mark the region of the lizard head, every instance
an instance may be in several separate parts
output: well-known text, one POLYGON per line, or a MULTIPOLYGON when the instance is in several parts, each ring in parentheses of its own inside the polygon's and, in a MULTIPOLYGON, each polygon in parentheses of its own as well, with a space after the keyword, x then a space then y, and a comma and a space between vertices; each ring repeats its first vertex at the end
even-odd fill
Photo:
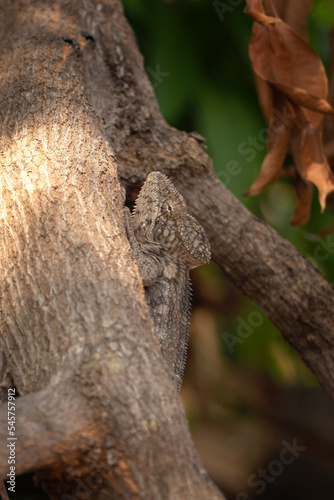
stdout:
POLYGON ((211 254, 209 242, 204 230, 194 218, 187 213, 187 208, 184 200, 171 181, 163 174, 159 172, 152 172, 148 176, 138 196, 133 214, 133 224, 137 240, 144 244, 151 244, 162 254, 167 253, 175 256, 186 265, 191 268, 209 262, 211 254))

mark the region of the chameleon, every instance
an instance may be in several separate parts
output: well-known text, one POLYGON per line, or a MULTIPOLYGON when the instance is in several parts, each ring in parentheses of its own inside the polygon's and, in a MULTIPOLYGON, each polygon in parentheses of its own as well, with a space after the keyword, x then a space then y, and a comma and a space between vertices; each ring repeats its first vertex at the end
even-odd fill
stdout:
POLYGON ((189 275, 190 270, 210 261, 211 254, 209 241, 203 228, 187 211, 186 202, 168 177, 158 171, 149 173, 135 202, 132 217, 129 208, 124 207, 125 225, 128 239, 144 285, 146 299, 152 319, 154 328, 159 339, 162 352, 178 390, 180 390, 185 367, 187 352, 191 294, 191 287, 189 275))

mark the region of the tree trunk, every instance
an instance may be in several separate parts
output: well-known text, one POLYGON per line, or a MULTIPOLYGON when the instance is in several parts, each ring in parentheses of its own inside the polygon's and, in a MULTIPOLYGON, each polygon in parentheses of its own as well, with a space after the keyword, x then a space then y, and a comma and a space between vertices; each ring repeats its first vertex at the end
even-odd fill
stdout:
MULTIPOLYGON (((17 399, 16 474, 35 470, 52 498, 76 497, 84 491, 97 499, 144 498, 151 499, 223 498, 206 474, 191 441, 180 402, 155 338, 139 275, 125 234, 118 174, 130 193, 139 187, 150 170, 159 170, 170 176, 185 198, 191 211, 207 230, 215 259, 238 286, 260 305, 285 336, 298 350, 330 394, 334 397, 333 364, 334 330, 334 290, 292 246, 247 211, 216 178, 199 136, 176 131, 163 122, 131 30, 125 20, 118 0, 85 1, 3 0, 0 20, 1 40, 0 62, 3 79, 1 102, 0 294, 0 332, 8 369, 0 370, 3 385, 11 376, 21 397, 17 399)), ((2 478, 8 473, 8 448, 0 446, 0 469, 2 478)), ((0 406, 0 422, 6 422, 7 406, 0 406)), ((7 427, 1 428, 1 444, 9 438, 7 427)))
MULTIPOLYGON (((170 380, 154 334, 137 268, 134 264, 124 229, 122 202, 114 155, 107 136, 107 126, 99 117, 100 105, 112 116, 114 110, 103 97, 115 93, 114 73, 122 73, 124 55, 117 40, 123 36, 133 38, 123 19, 118 26, 117 16, 122 16, 120 6, 113 2, 49 2, 39 1, 3 2, 1 13, 1 70, 4 77, 1 104, 1 240, 0 255, 1 325, 2 343, 15 386, 21 397, 16 400, 16 475, 35 469, 51 498, 67 498, 86 491, 95 499, 127 498, 222 498, 206 474, 192 443, 177 392, 170 380), (114 67, 107 58, 107 46, 116 49, 120 63, 114 67)), ((7 426, 1 424, 0 471, 4 479, 8 471, 7 426)), ((6 422, 7 408, 7 403, 0 409, 0 422, 6 422)), ((128 84, 123 95, 134 93, 128 84)))

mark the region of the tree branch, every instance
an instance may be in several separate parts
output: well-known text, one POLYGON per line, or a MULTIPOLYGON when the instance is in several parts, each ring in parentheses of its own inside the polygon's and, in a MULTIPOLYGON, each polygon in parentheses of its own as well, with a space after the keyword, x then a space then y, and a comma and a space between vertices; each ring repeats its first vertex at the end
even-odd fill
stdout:
POLYGON ((195 184, 190 177, 185 183, 185 191, 188 195, 187 201, 193 212, 206 229, 212 245, 214 260, 221 266, 232 281, 261 308, 282 333, 284 337, 297 351, 316 376, 328 393, 334 399, 334 289, 313 266, 308 259, 301 255, 295 247, 281 237, 269 226, 252 215, 218 180, 205 179, 195 184), (214 214, 207 218, 203 214, 214 214), (211 196, 206 196, 209 191, 211 196))
POLYGON ((104 26, 106 37, 112 39, 117 26, 121 35, 115 44, 103 43, 105 58, 111 67, 118 68, 120 52, 125 70, 122 74, 114 72, 113 77, 117 91, 107 98, 114 111, 112 122, 100 106, 96 106, 97 113, 105 122, 109 140, 117 154, 121 178, 131 190, 143 183, 149 171, 160 170, 171 178, 184 197, 192 214, 196 217, 206 230, 211 242, 214 260, 219 264, 233 282, 262 309, 280 330, 287 341, 296 349, 330 395, 334 399, 334 289, 296 249, 271 228, 250 213, 216 178, 200 137, 175 130, 163 121, 143 67, 141 58, 132 35, 129 31, 118 1, 111 0, 108 21, 104 26), (130 82, 134 91, 130 99, 124 100, 124 89, 130 82), (129 117, 126 125, 122 126, 124 113, 129 117))

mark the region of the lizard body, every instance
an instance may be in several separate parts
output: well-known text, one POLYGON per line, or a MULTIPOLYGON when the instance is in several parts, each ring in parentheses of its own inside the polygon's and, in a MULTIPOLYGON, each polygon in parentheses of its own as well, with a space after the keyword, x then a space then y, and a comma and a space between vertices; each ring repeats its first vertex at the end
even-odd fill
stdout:
POLYGON ((160 342, 163 354, 178 388, 180 389, 185 365, 188 339, 188 331, 191 291, 189 275, 189 270, 209 262, 210 258, 210 247, 208 239, 204 230, 196 220, 187 212, 187 208, 183 198, 169 179, 159 172, 152 172, 148 176, 139 194, 131 217, 129 209, 125 208, 125 216, 128 238, 144 284, 146 300, 150 309, 152 320, 160 342))

